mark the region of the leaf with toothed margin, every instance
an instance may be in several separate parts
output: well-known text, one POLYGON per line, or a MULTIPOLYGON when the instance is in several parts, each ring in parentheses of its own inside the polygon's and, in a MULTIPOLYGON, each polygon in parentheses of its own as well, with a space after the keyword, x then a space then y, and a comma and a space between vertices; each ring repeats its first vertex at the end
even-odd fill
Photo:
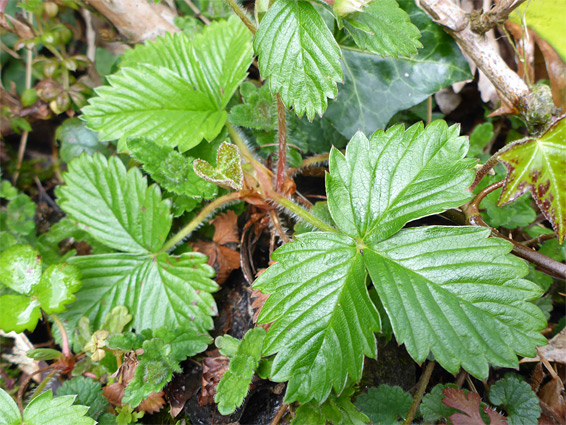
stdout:
POLYGON ((338 394, 344 389, 348 376, 359 381, 362 372, 364 355, 376 357, 377 350, 374 332, 380 329, 379 315, 369 296, 366 286, 366 276, 361 255, 352 239, 344 235, 313 232, 297 236, 297 241, 283 246, 273 253, 273 260, 278 261, 259 277, 254 284, 254 288, 270 295, 261 311, 257 323, 273 323, 264 343, 263 355, 268 356, 277 353, 271 369, 271 380, 278 382, 289 380, 286 397, 286 402, 298 401, 304 404, 312 399, 322 402, 327 399, 333 387, 338 394))
POLYGON ((540 138, 530 139, 513 144, 506 151, 499 155, 499 159, 507 166, 508 174, 498 204, 504 205, 518 198, 527 191, 531 192, 540 210, 552 225, 557 234, 560 244, 566 239, 566 116, 563 116, 548 129, 540 138))
POLYGON ((243 173, 241 163, 241 159, 239 151, 237 147, 227 142, 223 142, 217 152, 217 167, 214 167, 204 160, 200 159, 196 159, 193 164, 195 173, 204 180, 214 183, 221 187, 236 190, 241 190, 243 186, 243 173))
POLYGON ((517 354, 527 357, 536 355, 535 345, 546 345, 546 338, 539 333, 547 326, 544 316, 536 306, 528 301, 538 298, 543 292, 535 283, 521 279, 529 271, 525 263, 517 257, 507 255, 512 247, 510 243, 496 238, 488 239, 490 229, 470 227, 432 227, 405 229, 385 241, 368 245, 364 250, 363 259, 385 310, 389 316, 397 342, 404 343, 410 355, 419 363, 425 361, 430 351, 434 354, 436 361, 451 373, 457 373, 460 366, 479 379, 486 379, 489 373, 489 364, 512 368, 518 367, 517 354))
POLYGON ((125 305, 134 318, 126 328, 135 328, 138 332, 147 328, 155 329, 162 326, 175 327, 194 326, 202 332, 212 329, 213 325, 212 316, 217 313, 215 302, 211 293, 216 291, 218 286, 211 278, 214 274, 213 269, 206 264, 207 257, 199 253, 185 253, 180 256, 171 256, 163 252, 154 256, 122 253, 73 257, 68 261, 81 270, 83 278, 83 288, 74 295, 78 298, 61 317, 69 321, 71 325, 76 324, 82 315, 88 317, 94 329, 98 329, 102 324, 106 316, 116 306, 125 305))

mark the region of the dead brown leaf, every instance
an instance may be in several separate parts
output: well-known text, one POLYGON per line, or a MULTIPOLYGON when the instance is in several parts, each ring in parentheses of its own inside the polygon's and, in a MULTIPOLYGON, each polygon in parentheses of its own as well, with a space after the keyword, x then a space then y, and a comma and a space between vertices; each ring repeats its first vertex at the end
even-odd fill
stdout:
POLYGON ((155 413, 161 410, 165 404, 165 401, 163 397, 163 392, 157 393, 152 393, 145 399, 140 403, 136 409, 138 411, 143 411, 149 413, 155 413))
MULTIPOLYGON (((485 425, 479 411, 481 400, 479 394, 472 392, 465 393, 461 388, 447 388, 443 390, 444 397, 441 402, 447 406, 456 409, 463 413, 455 413, 449 417, 454 425, 485 425)), ((494 410, 481 406, 490 419, 490 425, 500 425, 507 424, 507 419, 494 410)))
MULTIPOLYGON (((539 348, 539 350, 548 362, 554 362, 562 364, 566 364, 566 328, 559 333, 550 340, 548 345, 543 347, 539 348)), ((523 358, 520 363, 532 362, 536 362, 540 361, 540 357, 538 355, 533 358, 523 358)))
POLYGON ((224 373, 228 370, 229 362, 228 358, 220 354, 219 350, 215 350, 205 353, 209 356, 203 360, 202 387, 201 393, 199 396, 199 404, 202 406, 214 403, 214 397, 216 393, 216 389, 224 373))
POLYGON ((553 99, 556 106, 562 108, 563 111, 566 110, 566 64, 552 46, 547 42, 534 33, 534 38, 544 58, 545 64, 552 90, 553 99))

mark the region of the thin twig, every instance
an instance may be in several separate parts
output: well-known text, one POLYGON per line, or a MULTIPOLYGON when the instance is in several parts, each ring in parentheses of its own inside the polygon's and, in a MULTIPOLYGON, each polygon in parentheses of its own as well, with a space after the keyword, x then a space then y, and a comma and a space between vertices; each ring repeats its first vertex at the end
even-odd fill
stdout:
POLYGON ((280 236, 284 243, 289 243, 290 241, 289 237, 286 234, 282 226, 278 216, 275 210, 271 210, 269 213, 270 217, 276 233, 280 236))
POLYGON ((276 181, 276 189, 279 193, 283 190, 283 186, 285 182, 286 172, 286 165, 287 144, 286 137, 287 133, 286 118, 286 108, 282 101, 280 94, 276 94, 277 101, 278 123, 278 155, 276 181))
POLYGON ((194 4, 191 0, 185 0, 185 2, 191 9, 200 20, 207 25, 211 25, 211 21, 207 18, 201 14, 201 12, 194 4))
POLYGON ((553 239, 557 237, 555 233, 552 233, 548 234, 543 234, 535 238, 522 242, 520 243, 523 245, 529 247, 537 245, 543 241, 553 239))
POLYGON ((432 121, 432 96, 429 96, 427 99, 427 114, 426 121, 427 127, 432 121))
POLYGON ((231 8, 249 30, 255 35, 257 31, 257 29, 255 26, 240 7, 235 0, 226 0, 226 1, 231 8))
POLYGON ((461 388, 468 375, 467 371, 466 371, 463 369, 461 369, 459 373, 455 382, 458 388, 461 388))
POLYGON ((417 391, 414 396, 411 405, 404 422, 403 421, 403 425, 411 425, 416 414, 431 377, 433 371, 435 366, 435 362, 431 360, 427 365, 420 379, 417 391))
POLYGON ((271 425, 278 425, 280 421, 286 412, 288 408, 288 404, 284 403, 280 406, 280 407, 270 424, 271 425))
POLYGON ((510 14, 519 6, 527 0, 502 0, 490 10, 481 13, 481 11, 475 11, 470 14, 471 30, 476 33, 482 35, 496 26, 505 22, 510 14))

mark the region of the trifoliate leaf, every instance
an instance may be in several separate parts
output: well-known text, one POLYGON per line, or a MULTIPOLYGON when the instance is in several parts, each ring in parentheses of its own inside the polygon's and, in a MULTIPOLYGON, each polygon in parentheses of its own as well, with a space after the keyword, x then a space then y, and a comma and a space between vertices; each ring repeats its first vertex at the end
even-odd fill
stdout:
POLYGON ((0 329, 6 332, 14 331, 20 333, 25 330, 34 331, 38 321, 41 317, 41 313, 38 301, 26 296, 18 295, 4 295, 0 297, 0 329))
POLYGON ((58 187, 59 205, 68 215, 79 223, 80 227, 101 242, 117 250, 133 253, 147 253, 157 251, 163 244, 171 226, 170 208, 168 202, 162 200, 159 188, 155 185, 148 187, 147 180, 141 176, 139 169, 133 168, 128 171, 118 157, 113 157, 108 160, 98 153, 93 156, 83 155, 70 163, 68 172, 63 175, 66 185, 58 187))
POLYGON ((412 396, 408 393, 404 392, 402 388, 397 386, 391 387, 387 385, 381 385, 377 388, 370 388, 367 393, 359 396, 355 402, 355 406, 372 420, 374 424, 393 424, 397 423, 399 419, 403 420, 406 416, 412 403, 412 396))
POLYGON ((217 194, 218 190, 216 185, 201 178, 195 173, 192 163, 194 158, 190 157, 186 157, 173 148, 166 146, 162 146, 148 139, 138 139, 130 139, 127 144, 131 155, 142 164, 144 170, 150 174, 153 180, 157 182, 164 188, 171 192, 196 198, 213 199, 217 194))
POLYGON ((456 384, 449 384, 445 385, 441 384, 436 384, 430 392, 423 397, 421 404, 419 408, 424 420, 428 423, 439 423, 441 419, 448 418, 456 412, 456 409, 449 407, 442 403, 444 396, 443 392, 445 388, 457 388, 456 384))
POLYGON ((241 190, 243 186, 243 173, 241 163, 241 159, 239 151, 237 147, 227 142, 223 142, 220 146, 217 152, 217 167, 214 167, 204 160, 200 159, 196 159, 193 164, 195 173, 203 179, 216 184, 222 187, 237 190, 241 190))
POLYGON ((212 341, 212 338, 207 334, 202 333, 193 327, 187 327, 179 327, 172 329, 168 327, 164 327, 157 329, 153 332, 153 336, 162 340, 164 344, 169 344, 171 347, 170 359, 175 362, 180 362, 186 359, 204 351, 212 341))
POLYGON ((81 290, 76 293, 77 301, 70 306, 68 311, 61 315, 72 324, 77 323, 81 316, 88 316, 94 329, 98 329, 103 322, 105 316, 117 305, 124 305, 133 316, 133 320, 128 326, 139 331, 150 328, 154 329, 162 326, 175 327, 195 326, 203 332, 213 327, 212 316, 217 313, 216 306, 211 293, 217 290, 218 286, 211 278, 215 272, 206 263, 206 256, 193 252, 171 257, 165 253, 149 256, 122 253, 73 257, 69 261, 81 270, 83 283, 81 290))
POLYGON ((247 75, 247 71, 253 60, 251 33, 236 16, 232 16, 226 21, 217 21, 206 27, 202 33, 195 36, 192 40, 185 33, 169 33, 134 49, 125 53, 121 63, 121 67, 136 67, 143 64, 166 68, 174 73, 207 96, 219 110, 225 108, 238 87, 247 75))
POLYGON ((550 222, 558 235, 559 242, 563 242, 566 237, 566 192, 564 185, 566 178, 566 119, 564 117, 555 123, 539 138, 531 139, 511 145, 506 151, 499 155, 499 159, 507 166, 508 173, 498 205, 503 205, 516 199, 527 191, 531 192, 541 211, 550 222))
POLYGON ((320 404, 313 401, 302 405, 298 408, 291 423, 293 425, 325 425, 328 423, 335 425, 367 425, 371 420, 363 413, 357 410, 351 400, 352 390, 345 392, 339 396, 331 395, 324 403, 320 404))
POLYGON ((9 248, 0 255, 0 282, 17 292, 22 294, 29 295, 35 292, 40 280, 42 271, 42 262, 38 251, 28 245, 17 245, 9 248))
POLYGON ((87 415, 93 419, 96 420, 105 412, 109 402, 102 396, 102 385, 97 381, 83 376, 79 376, 73 379, 65 381, 57 390, 56 395, 58 397, 69 395, 75 395, 74 405, 79 405, 90 406, 87 415))
POLYGON ((343 75, 340 63, 340 49, 321 16, 309 2, 298 0, 277 0, 262 19, 254 41, 254 46, 259 58, 260 75, 265 78, 269 78, 269 86, 272 93, 279 93, 287 107, 293 107, 298 116, 302 116, 305 112, 311 121, 317 113, 322 115, 327 106, 327 98, 334 98, 337 93, 336 82, 340 81, 343 75))
POLYGON ((304 404, 312 399, 322 402, 327 398, 333 387, 338 394, 343 390, 348 376, 355 380, 361 379, 364 354, 373 358, 378 354, 374 332, 379 330, 379 317, 376 309, 369 297, 366 286, 366 273, 363 266, 362 257, 354 241, 345 235, 314 232, 299 235, 296 242, 286 244, 273 253, 272 259, 278 262, 261 275, 255 283, 254 288, 270 295, 262 309, 257 323, 273 323, 265 340, 263 355, 268 356, 277 352, 272 368, 272 380, 278 382, 289 380, 286 397, 287 402, 298 401, 304 404))
POLYGON ((161 338, 154 338, 143 343, 142 347, 144 351, 142 355, 138 357, 139 363, 134 375, 134 379, 130 382, 126 388, 122 402, 127 403, 134 407, 138 406, 142 401, 153 392, 160 392, 166 383, 170 381, 173 373, 181 370, 178 363, 170 358, 171 346, 162 342, 161 338))
POLYGON ((0 420, 2 425, 20 425, 22 422, 21 415, 17 404, 7 392, 0 387, 0 420))
POLYGON ((435 121, 424 129, 422 123, 416 124, 405 131, 401 125, 392 127, 386 132, 379 130, 369 140, 360 132, 349 143, 345 155, 335 149, 331 152, 329 164, 330 172, 326 179, 329 209, 339 229, 353 238, 374 241, 382 240, 396 233, 409 221, 462 205, 471 198, 467 188, 473 180, 472 161, 465 159, 467 143, 464 137, 458 137, 458 126, 448 127, 444 121, 435 121))
POLYGON ((277 128, 277 107, 275 98, 272 95, 267 84, 257 88, 252 82, 244 82, 239 89, 243 99, 243 104, 234 106, 230 111, 228 118, 229 122, 235 125, 269 131, 277 128))
POLYGON ((529 384, 509 375, 492 385, 489 394, 489 399, 493 405, 504 408, 507 412, 509 425, 536 425, 541 414, 541 410, 537 396, 532 390, 529 384))
POLYGON ((65 305, 75 301, 74 293, 81 287, 80 271, 77 267, 67 264, 60 264, 58 265, 52 265, 47 268, 43 274, 37 287, 37 299, 42 309, 48 314, 65 312, 65 305))
POLYGON ((62 160, 66 162, 70 162, 76 157, 80 156, 85 151, 88 155, 92 155, 96 152, 100 152, 105 156, 110 156, 110 151, 107 144, 99 142, 97 133, 86 127, 86 123, 78 118, 68 118, 56 129, 55 138, 60 143, 59 154, 62 160))
POLYGON ((95 420, 87 416, 88 406, 74 405, 75 396, 63 396, 53 398, 51 391, 46 391, 33 399, 25 409, 23 415, 23 424, 28 425, 59 425, 63 424, 84 425, 95 425, 95 420))
POLYGON ((185 151, 198 144, 204 138, 211 140, 219 134, 226 120, 226 112, 217 108, 207 94, 198 90, 179 76, 166 68, 144 65, 137 68, 123 68, 117 73, 108 77, 109 86, 103 86, 96 89, 97 96, 90 99, 89 105, 81 109, 90 129, 97 130, 101 141, 113 140, 125 137, 147 137, 172 147, 179 146, 179 150, 185 151))
POLYGON ((216 394, 214 399, 218 406, 218 411, 223 415, 227 415, 233 413, 236 408, 240 406, 249 390, 249 386, 257 368, 261 355, 263 343, 266 333, 265 328, 257 327, 248 331, 241 342, 240 342, 234 355, 230 361, 229 368, 224 374, 218 385, 216 394))
POLYGON ((488 239, 489 229, 469 227, 421 227, 401 231, 393 237, 364 249, 363 259, 390 320, 398 343, 404 343, 410 355, 418 362, 423 362, 431 350, 439 364, 452 373, 457 373, 461 366, 478 379, 487 379, 490 364, 514 368, 519 366, 515 353, 528 357, 536 355, 535 345, 546 345, 546 339, 539 333, 545 326, 544 316, 536 306, 526 301, 538 298, 543 293, 537 284, 521 279, 529 271, 521 259, 506 254, 511 250, 511 244, 501 239, 488 239))
MULTIPOLYGON (((398 112, 409 108, 422 102, 442 88, 451 86, 455 82, 472 79, 468 64, 455 41, 421 9, 416 4, 414 0, 398 0, 400 7, 408 13, 412 21, 423 35, 420 41, 424 48, 411 58, 382 58, 370 52, 362 52, 357 49, 346 46, 342 47, 344 82, 339 88, 337 100, 330 103, 324 117, 349 140, 359 130, 369 135, 377 129, 385 129, 391 118, 398 112)), ((380 4, 381 0, 374 2, 380 4)))
POLYGON ((344 26, 361 49, 370 51, 379 55, 396 57, 401 56, 409 56, 417 52, 417 48, 423 47, 418 40, 420 36, 420 32, 411 22, 408 14, 401 8, 395 0, 379 0, 371 3, 360 12, 349 15, 344 18, 344 26))
POLYGON ((221 354, 226 357, 231 358, 236 354, 238 347, 241 341, 229 335, 224 335, 222 336, 218 336, 215 340, 215 344, 221 354))

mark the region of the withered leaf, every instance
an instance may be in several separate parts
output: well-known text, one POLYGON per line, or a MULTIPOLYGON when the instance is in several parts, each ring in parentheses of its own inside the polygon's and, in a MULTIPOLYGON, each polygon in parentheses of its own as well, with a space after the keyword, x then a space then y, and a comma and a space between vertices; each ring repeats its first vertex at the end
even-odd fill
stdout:
POLYGON ((219 350, 214 350, 206 353, 208 356, 203 361, 202 388, 201 393, 199 396, 199 404, 202 406, 214 403, 214 398, 218 384, 227 370, 229 365, 229 359, 226 357, 220 354, 219 350))
MULTIPOLYGON (((445 397, 441 400, 443 404, 456 409, 464 413, 455 413, 449 418, 454 425, 485 425, 479 410, 481 401, 479 394, 472 392, 465 393, 461 388, 445 388, 443 392, 445 397)), ((497 412, 491 409, 481 406, 490 419, 490 425, 500 425, 507 424, 507 419, 497 412)))

